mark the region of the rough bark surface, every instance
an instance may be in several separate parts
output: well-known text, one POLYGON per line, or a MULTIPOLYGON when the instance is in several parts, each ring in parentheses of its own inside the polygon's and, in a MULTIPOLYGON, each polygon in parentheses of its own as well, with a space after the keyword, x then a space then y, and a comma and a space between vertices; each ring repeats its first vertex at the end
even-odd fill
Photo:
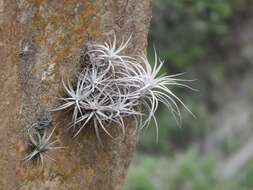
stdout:
POLYGON ((0 0, 0 102, 0 151, 0 189, 7 190, 81 190, 116 190, 121 189, 136 143, 136 136, 135 129, 129 120, 125 139, 116 130, 111 132, 118 136, 114 141, 102 133, 104 145, 102 149, 98 144, 94 131, 88 130, 74 140, 66 130, 69 117, 68 113, 52 114, 54 126, 58 126, 53 138, 59 140, 61 146, 65 146, 67 148, 53 152, 52 157, 57 161, 45 160, 43 167, 30 163, 25 163, 21 160, 27 153, 27 140, 20 134, 21 130, 36 121, 41 114, 46 113, 58 103, 56 97, 62 96, 61 80, 62 76, 72 76, 78 66, 78 61, 82 45, 89 40, 104 41, 106 37, 114 32, 119 38, 133 35, 130 46, 127 51, 130 55, 140 53, 145 50, 148 30, 151 15, 150 0, 43 0, 0 0))

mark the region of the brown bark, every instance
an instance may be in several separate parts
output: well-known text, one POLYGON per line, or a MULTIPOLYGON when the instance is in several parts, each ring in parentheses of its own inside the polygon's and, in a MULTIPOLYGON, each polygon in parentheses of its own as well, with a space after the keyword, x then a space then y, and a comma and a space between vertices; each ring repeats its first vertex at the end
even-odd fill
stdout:
POLYGON ((61 83, 61 76, 72 75, 78 66, 78 60, 81 46, 89 40, 104 41, 114 30, 118 37, 128 37, 132 32, 133 36, 130 46, 127 51, 130 55, 143 52, 146 46, 147 35, 151 13, 149 0, 46 0, 0 0, 0 105, 0 169, 0 189, 7 190, 42 190, 46 189, 69 190, 103 190, 121 189, 136 143, 136 134, 134 128, 129 120, 125 139, 116 130, 112 132, 118 136, 114 141, 102 133, 104 145, 103 149, 99 146, 94 132, 90 130, 84 131, 76 140, 66 131, 67 127, 66 121, 69 117, 67 113, 52 114, 54 125, 58 126, 53 138, 60 140, 60 145, 67 148, 59 151, 55 151, 52 156, 56 161, 45 160, 42 167, 31 162, 25 163, 21 160, 27 153, 27 141, 20 133, 23 128, 32 124, 42 112, 47 111, 58 104, 56 97, 62 96, 61 83))

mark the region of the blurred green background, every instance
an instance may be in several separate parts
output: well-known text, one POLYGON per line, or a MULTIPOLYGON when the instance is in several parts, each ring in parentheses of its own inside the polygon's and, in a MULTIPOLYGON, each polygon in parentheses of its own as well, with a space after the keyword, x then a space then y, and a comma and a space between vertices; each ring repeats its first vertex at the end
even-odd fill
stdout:
POLYGON ((161 107, 157 114, 159 125, 159 142, 155 143, 155 126, 144 129, 140 135, 134 159, 131 164, 127 179, 123 190, 253 190, 253 184, 253 0, 154 0, 153 5, 153 16, 150 30, 148 51, 152 53, 154 44, 161 58, 165 60, 164 72, 171 74, 186 72, 183 78, 198 79, 190 85, 200 91, 194 92, 184 89, 173 89, 198 118, 194 118, 182 107, 182 126, 178 127, 171 114, 161 107))

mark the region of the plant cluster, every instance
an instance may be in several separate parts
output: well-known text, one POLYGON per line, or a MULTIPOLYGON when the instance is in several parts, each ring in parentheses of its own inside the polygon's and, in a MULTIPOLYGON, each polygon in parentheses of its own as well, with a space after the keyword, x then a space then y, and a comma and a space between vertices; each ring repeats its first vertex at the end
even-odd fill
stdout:
POLYGON ((94 126, 95 131, 98 141, 102 143, 99 133, 99 129, 103 131, 112 138, 108 128, 114 126, 120 127, 124 135, 126 126, 124 118, 129 117, 133 118, 138 129, 148 126, 151 120, 154 120, 158 135, 158 126, 155 115, 159 102, 165 105, 180 124, 181 120, 180 111, 178 103, 182 105, 191 113, 191 112, 180 99, 172 91, 172 87, 177 86, 193 89, 182 82, 189 82, 189 80, 183 80, 178 77, 182 74, 170 75, 159 75, 164 62, 160 60, 155 51, 155 58, 153 68, 145 55, 135 57, 126 55, 123 53, 130 41, 131 37, 118 43, 116 36, 114 34, 114 40, 102 44, 94 43, 90 45, 88 49, 82 57, 87 57, 85 65, 82 65, 81 70, 77 75, 74 83, 62 80, 63 87, 66 93, 66 97, 60 98, 61 104, 52 111, 67 110, 72 110, 72 121, 70 127, 74 129, 76 137, 80 133, 89 125, 94 126))

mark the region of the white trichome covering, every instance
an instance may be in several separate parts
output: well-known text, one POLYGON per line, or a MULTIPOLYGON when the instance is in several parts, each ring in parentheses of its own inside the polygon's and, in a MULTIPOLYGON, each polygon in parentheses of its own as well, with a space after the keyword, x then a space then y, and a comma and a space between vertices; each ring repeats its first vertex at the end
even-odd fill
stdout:
POLYGON ((36 133, 32 134, 29 133, 29 146, 31 150, 30 152, 23 160, 27 161, 34 160, 40 161, 43 166, 43 163, 44 157, 51 159, 49 160, 54 160, 54 159, 50 157, 48 151, 58 149, 64 148, 55 146, 55 143, 57 143, 57 140, 53 141, 51 141, 51 138, 54 132, 55 128, 54 128, 48 136, 46 129, 42 134, 37 131, 36 133))
POLYGON ((108 136, 113 137, 108 130, 109 127, 116 126, 122 129, 123 134, 125 134, 126 123, 124 118, 129 117, 134 119, 137 129, 141 129, 149 124, 152 119, 154 122, 158 133, 158 125, 155 116, 159 103, 164 104, 169 111, 175 118, 179 122, 181 122, 180 110, 178 104, 181 104, 187 111, 191 112, 179 98, 172 92, 172 88, 176 86, 191 88, 183 82, 189 82, 189 80, 184 80, 179 78, 181 74, 171 75, 160 75, 160 71, 163 65, 163 61, 158 58, 156 52, 153 67, 145 55, 133 57, 134 56, 124 55, 123 50, 126 49, 130 41, 131 37, 126 41, 122 40, 119 44, 114 34, 114 40, 101 44, 93 43, 85 54, 88 61, 82 66, 82 70, 78 75, 74 84, 67 80, 62 82, 66 95, 64 98, 60 98, 62 103, 55 111, 69 109, 72 111, 72 119, 71 126, 75 131, 75 136, 82 132, 88 124, 94 127, 98 140, 102 142, 98 131, 102 129, 108 136))

